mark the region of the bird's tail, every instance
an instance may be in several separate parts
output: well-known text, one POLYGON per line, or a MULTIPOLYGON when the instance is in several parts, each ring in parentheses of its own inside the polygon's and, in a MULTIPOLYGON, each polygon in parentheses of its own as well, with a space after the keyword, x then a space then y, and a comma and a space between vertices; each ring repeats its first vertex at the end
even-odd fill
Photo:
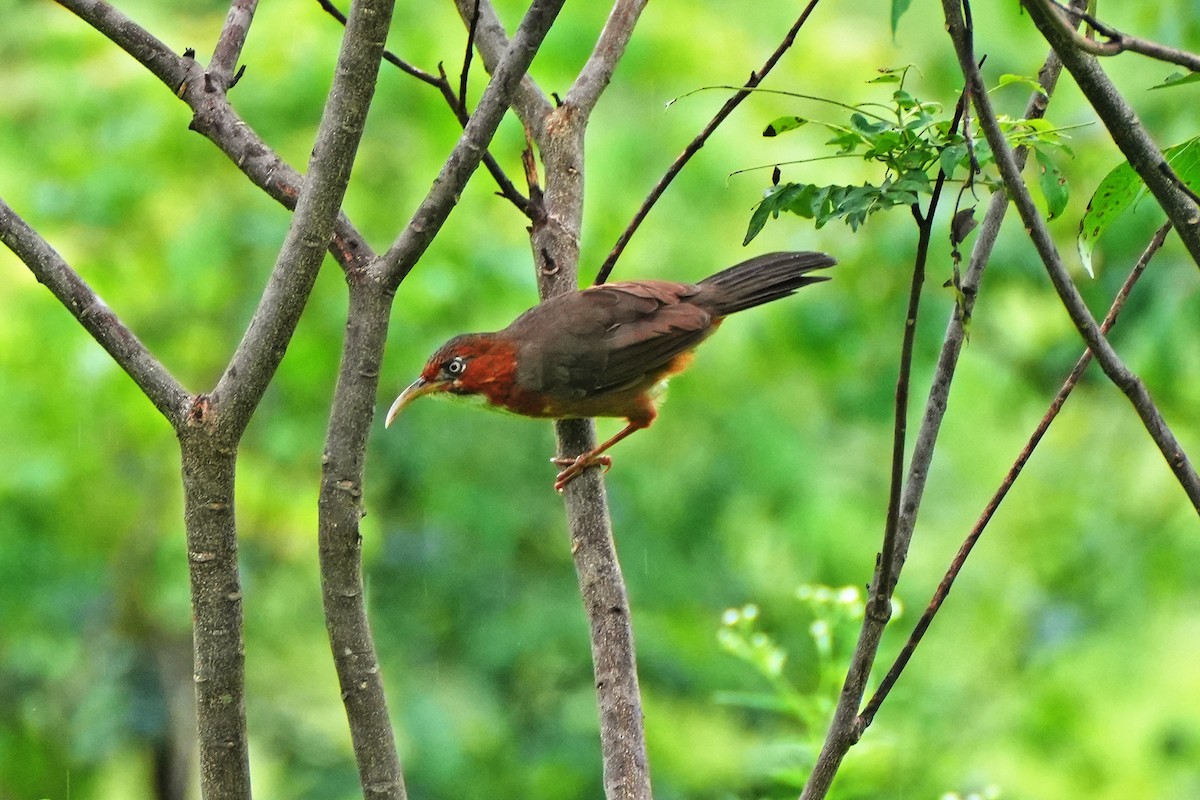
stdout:
POLYGON ((723 316, 791 295, 799 288, 812 283, 828 280, 829 276, 816 276, 807 274, 814 270, 834 266, 836 260, 821 252, 780 252, 761 255, 726 269, 701 281, 699 286, 716 291, 706 292, 706 305, 715 315, 723 316))

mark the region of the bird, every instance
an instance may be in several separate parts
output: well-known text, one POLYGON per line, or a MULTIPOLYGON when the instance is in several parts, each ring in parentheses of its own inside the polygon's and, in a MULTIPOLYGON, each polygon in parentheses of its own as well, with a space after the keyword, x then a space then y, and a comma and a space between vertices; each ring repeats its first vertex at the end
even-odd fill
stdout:
POLYGON ((482 399, 493 408, 535 418, 569 419, 599 417, 625 418, 627 425, 606 441, 575 458, 551 458, 561 469, 553 486, 558 493, 590 466, 612 467, 606 451, 635 432, 653 424, 667 379, 687 368, 695 348, 714 333, 728 315, 791 295, 799 288, 829 279, 811 272, 835 265, 833 257, 819 252, 774 252, 751 258, 693 284, 661 280, 636 280, 602 284, 552 297, 522 314, 501 331, 453 336, 430 356, 419 375, 395 400, 386 415, 385 427, 389 427, 402 410, 419 397, 437 393, 482 399))

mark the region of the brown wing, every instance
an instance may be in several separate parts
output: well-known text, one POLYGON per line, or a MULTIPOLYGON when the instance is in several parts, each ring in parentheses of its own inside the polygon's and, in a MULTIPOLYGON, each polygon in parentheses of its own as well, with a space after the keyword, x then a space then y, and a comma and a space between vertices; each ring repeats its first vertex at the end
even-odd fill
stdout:
POLYGON ((518 378, 526 387, 564 398, 579 399, 615 392, 651 378, 664 371, 675 357, 695 346, 712 331, 712 315, 686 301, 700 290, 696 285, 658 281, 640 281, 605 285, 553 299, 523 314, 505 331, 525 343, 518 354, 518 378))

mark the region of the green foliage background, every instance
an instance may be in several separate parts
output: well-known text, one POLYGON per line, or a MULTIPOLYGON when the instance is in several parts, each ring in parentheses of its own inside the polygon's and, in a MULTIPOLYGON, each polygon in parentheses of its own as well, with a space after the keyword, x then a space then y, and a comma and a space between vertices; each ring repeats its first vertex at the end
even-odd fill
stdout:
MULTIPOLYGON (((802 762, 823 733, 770 713, 717 703, 718 693, 763 691, 762 677, 716 645, 723 610, 755 602, 761 624, 789 654, 785 673, 803 691, 820 680, 800 584, 861 585, 868 580, 884 523, 892 393, 915 230, 905 213, 875 217, 855 235, 833 224, 816 232, 792 218, 769 224, 751 250, 826 249, 841 260, 834 281, 728 323, 673 388, 659 423, 620 446, 608 486, 636 624, 653 776, 659 799, 788 796, 773 774, 802 762)), ((1004 797, 1154 798, 1200 796, 1200 532, 1183 495, 1119 392, 1094 374, 1076 392, 972 558, 946 608, 835 788, 836 797, 923 796, 997 786, 1004 797)), ((189 611, 176 445, 150 405, 13 255, 0 256, 0 796, 83 800, 147 795, 153 750, 168 737, 167 707, 190 693, 189 611)), ((549 425, 428 402, 371 440, 365 526, 369 599, 413 798, 595 798, 602 792, 588 645, 553 476, 549 425)), ((245 181, 207 141, 187 131, 188 111, 132 60, 58 6, 4 1, 0 43, 0 194, 64 255, 193 391, 210 389, 241 334, 288 225, 288 215, 245 181)), ((350 747, 321 619, 315 540, 318 463, 346 309, 340 271, 328 264, 278 376, 244 442, 239 467, 252 761, 259 796, 322 800, 359 796, 350 747)), ((1009 221, 992 263, 957 380, 900 598, 908 610, 883 648, 893 655, 958 545, 1081 348, 1017 223, 1009 221)), ((590 128, 583 272, 589 279, 644 194, 726 95, 712 90, 663 106, 697 87, 738 82, 773 49, 797 9, 773 4, 655 0, 590 128)), ((458 331, 500 327, 535 299, 524 221, 479 174, 443 233, 398 293, 380 412, 436 345, 458 331)), ((732 170, 823 154, 819 134, 761 139, 766 121, 802 110, 790 99, 760 95, 737 112, 667 194, 618 265, 615 277, 701 278, 748 255, 739 244, 770 171, 727 178, 732 170)), ((935 7, 913 7, 893 38, 886 14, 823 4, 769 85, 854 102, 883 99, 867 82, 878 68, 917 63, 920 95, 953 105, 957 71, 935 7)), ((263 3, 243 59, 249 69, 231 97, 246 120, 293 165, 305 164, 341 33, 313 2, 263 3)), ((385 247, 425 191, 458 130, 433 91, 386 68, 345 208, 377 248, 385 247)), ((1171 240, 1133 298, 1113 341, 1147 382, 1186 448, 1200 453, 1200 275, 1171 240)), ((1195 136, 1196 86, 1147 92, 1172 70, 1127 56, 1109 64, 1161 144, 1195 136)), ((464 36, 449 4, 399 4, 390 47, 419 66, 457 68, 464 36)), ((1035 73, 1045 50, 1013 3, 975 10, 988 76, 1035 73)), ((140 0, 119 5, 178 51, 194 46, 206 61, 227 7, 212 0, 180 5, 140 0)), ((603 22, 603 4, 570 4, 534 67, 544 90, 564 92, 603 22)), ((1099 315, 1158 221, 1145 201, 1097 247, 1098 278, 1080 287, 1099 315)), ((1098 124, 1072 133, 1071 206, 1054 224, 1068 255, 1088 194, 1120 157, 1098 124)), ((936 245, 918 340, 914 394, 923 395, 952 302, 945 238, 936 245)), ((1200 26, 1182 2, 1104 9, 1116 26, 1196 49, 1200 26)), ((786 178, 847 183, 873 178, 860 163, 835 161, 785 168, 786 178)), ((1092 121, 1067 78, 1050 114, 1062 125, 1092 121)), ((492 150, 517 175, 522 132, 509 121, 492 150)), ((1019 114, 1026 90, 1012 87, 995 95, 1006 112, 1019 114)), ((500 4, 511 23, 521 4, 500 4)))

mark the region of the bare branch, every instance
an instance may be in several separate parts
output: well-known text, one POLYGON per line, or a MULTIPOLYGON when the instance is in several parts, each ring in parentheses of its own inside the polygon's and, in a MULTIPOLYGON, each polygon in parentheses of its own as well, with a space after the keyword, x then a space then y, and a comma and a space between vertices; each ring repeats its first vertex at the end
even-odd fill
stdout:
POLYGON ((46 286, 128 375, 173 427, 179 428, 186 417, 190 399, 189 394, 92 289, 38 233, 0 198, 0 240, 25 263, 38 281, 46 286))
MULTIPOLYGON (((869 725, 906 666, 949 593, 967 558, 1039 443, 1092 360, 1091 350, 1085 350, 1051 403, 1049 408, 961 546, 928 605, 890 669, 861 713, 865 725, 869 725)), ((1132 289, 1144 272, 1152 257, 1162 245, 1170 228, 1169 222, 1158 230, 1140 257, 1115 298, 1101 326, 1101 331, 1106 335, 1115 323, 1132 289)))
MULTIPOLYGON (((58 0, 62 5, 90 24, 137 60, 164 83, 172 94, 183 100, 193 111, 193 119, 189 127, 212 141, 253 183, 286 208, 293 211, 304 183, 304 177, 279 157, 236 113, 229 104, 222 83, 206 77, 206 73, 194 59, 176 55, 160 41, 109 4, 95 0, 58 0)), ((338 215, 330 251, 344 269, 351 271, 359 268, 374 255, 366 241, 343 214, 338 215)))
POLYGON ((225 89, 231 88, 237 79, 236 69, 257 5, 257 0, 232 0, 229 12, 209 64, 209 73, 218 79, 225 89))
POLYGON ((599 98, 611 80, 612 75, 626 48, 642 11, 648 0, 616 0, 592 53, 574 82, 566 97, 566 104, 574 106, 585 117, 589 116, 599 98))
POLYGON ((362 571, 362 539, 359 522, 363 516, 363 490, 367 437, 375 418, 374 410, 393 294, 375 281, 349 281, 349 306, 340 367, 333 397, 323 453, 319 508, 318 533, 322 594, 326 625, 365 800, 402 800, 406 795, 396 742, 388 710, 380 666, 367 613, 362 571))
MULTIPOLYGON (((605 794, 610 800, 649 800, 651 792, 629 602, 615 548, 602 478, 592 469, 568 485, 564 496, 571 546, 584 607, 588 617, 600 722, 605 794)), ((533 208, 531 237, 542 299, 576 289, 583 196, 583 142, 587 117, 569 100, 553 109, 530 80, 521 85, 514 107, 541 153, 547 179, 544 193, 537 185, 531 154, 525 163, 533 208)), ((559 456, 573 456, 595 446, 595 430, 591 420, 563 420, 555 423, 559 456)), ((505 39, 490 3, 481 0, 481 22, 478 42, 486 64, 495 59, 494 51, 505 39)), ((595 78, 611 73, 624 48, 596 46, 591 63, 595 78)), ((610 16, 611 37, 626 36, 632 18, 620 23, 615 9, 610 16)), ((462 15, 469 0, 455 0, 462 15)))
POLYGON ((598 285, 605 282, 628 243, 655 204, 687 163, 704 145, 709 137, 740 103, 748 97, 770 72, 794 42, 798 33, 817 4, 818 0, 810 1, 777 48, 757 72, 753 72, 743 88, 730 97, 704 129, 692 140, 651 191, 603 263, 594 281, 598 285))
POLYGON ((352 9, 329 96, 317 134, 305 183, 292 222, 251 324, 214 392, 224 423, 239 431, 244 429, 283 356, 314 283, 325 252, 329 245, 375 87, 392 9, 392 0, 363 0, 352 9))
MULTIPOLYGON (((466 126, 462 136, 436 178, 430 191, 404 230, 377 265, 384 282, 394 290, 414 266, 446 219, 486 151, 486 146, 494 134, 543 39, 561 8, 564 0, 535 0, 528 10, 505 54, 496 68, 475 112, 466 126)), ((486 15, 481 11, 480 31, 485 27, 486 15)))
POLYGON ((1022 0, 1022 4, 1041 33, 1055 50, 1106 127, 1110 135, 1164 211, 1196 264, 1200 267, 1200 209, 1166 161, 1160 149, 1155 145, 1136 114, 1113 85, 1095 58, 1082 52, 1073 44, 1071 35, 1059 12, 1048 4, 1048 0, 1022 0))
MULTIPOLYGON (((1011 149, 999 127, 974 59, 972 42, 964 24, 961 7, 955 0, 942 0, 949 31, 976 107, 979 122, 993 151, 999 170, 1053 284, 1069 315, 1106 375, 1126 395, 1196 510, 1200 514, 1200 479, 1174 435, 1166 424, 1143 383, 1121 360, 1102 333, 1076 288, 1060 258, 1049 233, 1021 177, 1011 149)), ((1072 69, 1071 55, 1056 47, 1065 67, 1072 69)), ((1067 48, 1070 54, 1080 56, 1073 48, 1067 48)), ((1193 229, 1198 222, 1192 219, 1193 229)))
POLYGON ((1098 56, 1113 56, 1125 52, 1134 52, 1157 60, 1182 66, 1194 72, 1200 71, 1200 55, 1127 34, 1107 25, 1084 10, 1067 7, 1051 0, 1049 4, 1067 20, 1084 21, 1096 32, 1107 38, 1108 42, 1100 42, 1082 35, 1069 24, 1064 24, 1064 31, 1068 33, 1075 46, 1087 53, 1098 56))

